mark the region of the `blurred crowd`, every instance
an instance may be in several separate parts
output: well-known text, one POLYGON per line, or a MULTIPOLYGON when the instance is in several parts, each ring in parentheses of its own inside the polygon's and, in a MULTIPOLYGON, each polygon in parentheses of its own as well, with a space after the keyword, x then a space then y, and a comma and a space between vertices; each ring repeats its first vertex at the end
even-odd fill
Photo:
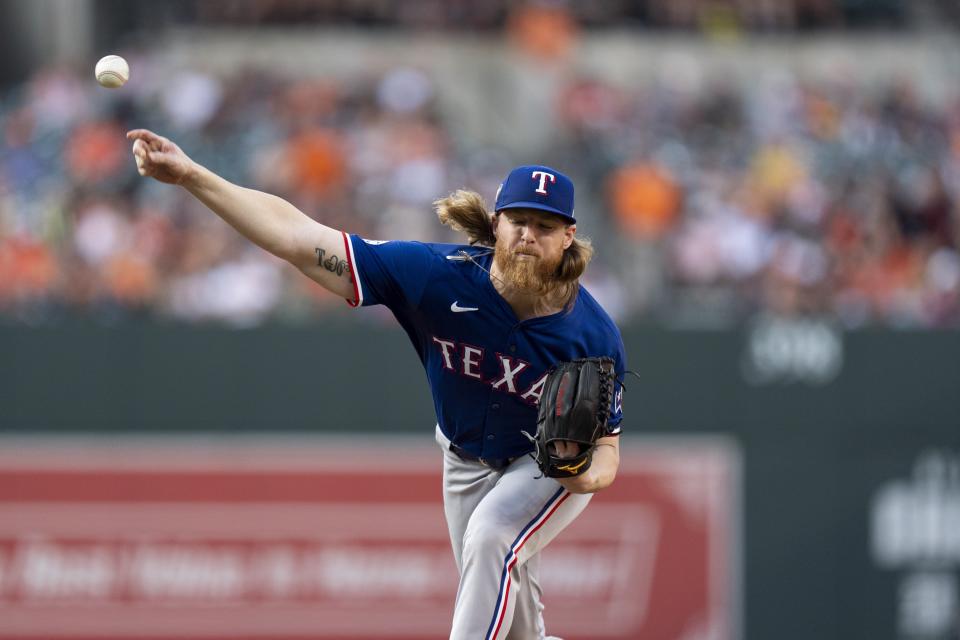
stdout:
POLYGON ((593 171, 593 180, 602 186, 607 210, 618 234, 621 281, 632 287, 628 312, 669 316, 674 322, 727 323, 764 311, 788 315, 835 316, 844 326, 960 327, 960 102, 955 97, 938 107, 920 100, 909 78, 866 88, 853 78, 811 83, 785 73, 738 86, 721 80, 692 92, 681 83, 648 86, 631 93, 588 79, 571 85, 562 100, 567 125, 577 138, 571 153, 593 171))
MULTIPOLYGON (((253 246, 180 190, 138 177, 123 133, 130 127, 152 127, 175 140, 192 156, 229 179, 286 197, 319 221, 369 237, 452 241, 456 238, 436 222, 430 202, 458 187, 473 188, 492 200, 498 181, 515 160, 508 152, 462 139, 438 99, 439 85, 426 71, 400 66, 351 80, 297 79, 250 68, 222 77, 189 69, 160 78, 149 55, 130 62, 139 71, 123 91, 107 92, 68 68, 46 68, 2 96, 0 108, 0 319, 41 324, 78 314, 113 323, 138 318, 251 326, 266 322, 304 322, 347 312, 348 307, 285 264, 253 246)), ((585 208, 599 253, 588 271, 588 285, 619 319, 691 324, 738 323, 760 312, 826 315, 848 326, 960 327, 960 101, 921 101, 908 78, 864 86, 853 79, 811 82, 785 71, 753 83, 718 78, 699 85, 654 81, 627 87, 572 73, 552 97, 560 131, 544 160, 568 169, 578 182, 578 206, 585 208)))
MULTIPOLYGON (((572 14, 580 24, 593 28, 644 28, 682 30, 698 30, 721 26, 757 32, 857 28, 901 28, 910 23, 909 1, 905 0, 592 0, 588 2, 572 2, 568 0, 531 0, 543 6, 561 7, 572 14)), ((174 0, 167 8, 171 22, 246 25, 290 25, 316 22, 363 27, 399 27, 411 29, 440 29, 499 30, 508 22, 515 7, 522 4, 512 0, 409 0, 402 2, 384 2, 380 0, 231 0, 201 3, 189 0, 174 0)), ((933 0, 947 5, 951 0, 933 0)))

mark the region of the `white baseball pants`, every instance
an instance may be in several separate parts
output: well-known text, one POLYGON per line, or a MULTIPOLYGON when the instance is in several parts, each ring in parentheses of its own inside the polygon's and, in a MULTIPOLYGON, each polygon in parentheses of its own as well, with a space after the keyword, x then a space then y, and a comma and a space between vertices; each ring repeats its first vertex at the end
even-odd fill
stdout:
POLYGON ((591 495, 571 494, 553 479, 542 477, 534 461, 528 455, 515 460, 504 471, 496 471, 478 462, 464 461, 449 449, 449 441, 437 427, 436 437, 444 453, 443 483, 445 513, 456 563, 460 576, 450 640, 544 640, 545 635, 538 579, 539 552, 579 515, 591 500, 591 495))

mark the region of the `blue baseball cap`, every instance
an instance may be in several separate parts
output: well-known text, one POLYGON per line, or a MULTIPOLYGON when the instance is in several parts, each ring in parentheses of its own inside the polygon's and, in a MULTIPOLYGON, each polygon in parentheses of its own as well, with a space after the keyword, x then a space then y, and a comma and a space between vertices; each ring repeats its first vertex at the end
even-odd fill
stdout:
POLYGON ((510 171, 498 190, 495 205, 496 212, 509 209, 526 208, 541 210, 556 214, 571 224, 575 224, 574 209, 574 186, 570 178, 558 171, 549 167, 537 165, 517 167, 510 171))

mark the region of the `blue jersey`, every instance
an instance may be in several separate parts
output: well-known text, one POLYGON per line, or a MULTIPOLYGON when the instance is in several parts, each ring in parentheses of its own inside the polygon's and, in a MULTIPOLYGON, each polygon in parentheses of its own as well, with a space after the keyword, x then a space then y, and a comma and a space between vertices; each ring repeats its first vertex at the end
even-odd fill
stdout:
MULTIPOLYGON (((520 321, 507 301, 495 290, 488 273, 493 258, 489 249, 468 246, 400 241, 369 241, 354 235, 345 237, 355 284, 355 305, 387 305, 407 333, 425 368, 440 428, 451 442, 482 458, 512 458, 532 451, 532 444, 520 431, 533 435, 536 431, 537 404, 543 391, 547 370, 557 362, 592 356, 612 356, 618 379, 622 379, 626 364, 623 343, 617 326, 582 285, 572 307, 552 315, 520 321), (473 257, 477 264, 463 259, 463 250, 473 257)), ((618 386, 608 425, 608 435, 619 434, 622 415, 622 388, 618 386)))

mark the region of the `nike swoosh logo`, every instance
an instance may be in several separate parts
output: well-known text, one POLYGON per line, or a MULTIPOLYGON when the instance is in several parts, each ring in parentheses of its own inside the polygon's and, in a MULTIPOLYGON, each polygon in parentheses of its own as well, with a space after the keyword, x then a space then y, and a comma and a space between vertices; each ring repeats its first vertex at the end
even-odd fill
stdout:
POLYGON ((450 306, 451 311, 456 313, 461 312, 465 312, 476 311, 479 309, 475 307, 465 307, 459 306, 458 301, 454 301, 450 306))

